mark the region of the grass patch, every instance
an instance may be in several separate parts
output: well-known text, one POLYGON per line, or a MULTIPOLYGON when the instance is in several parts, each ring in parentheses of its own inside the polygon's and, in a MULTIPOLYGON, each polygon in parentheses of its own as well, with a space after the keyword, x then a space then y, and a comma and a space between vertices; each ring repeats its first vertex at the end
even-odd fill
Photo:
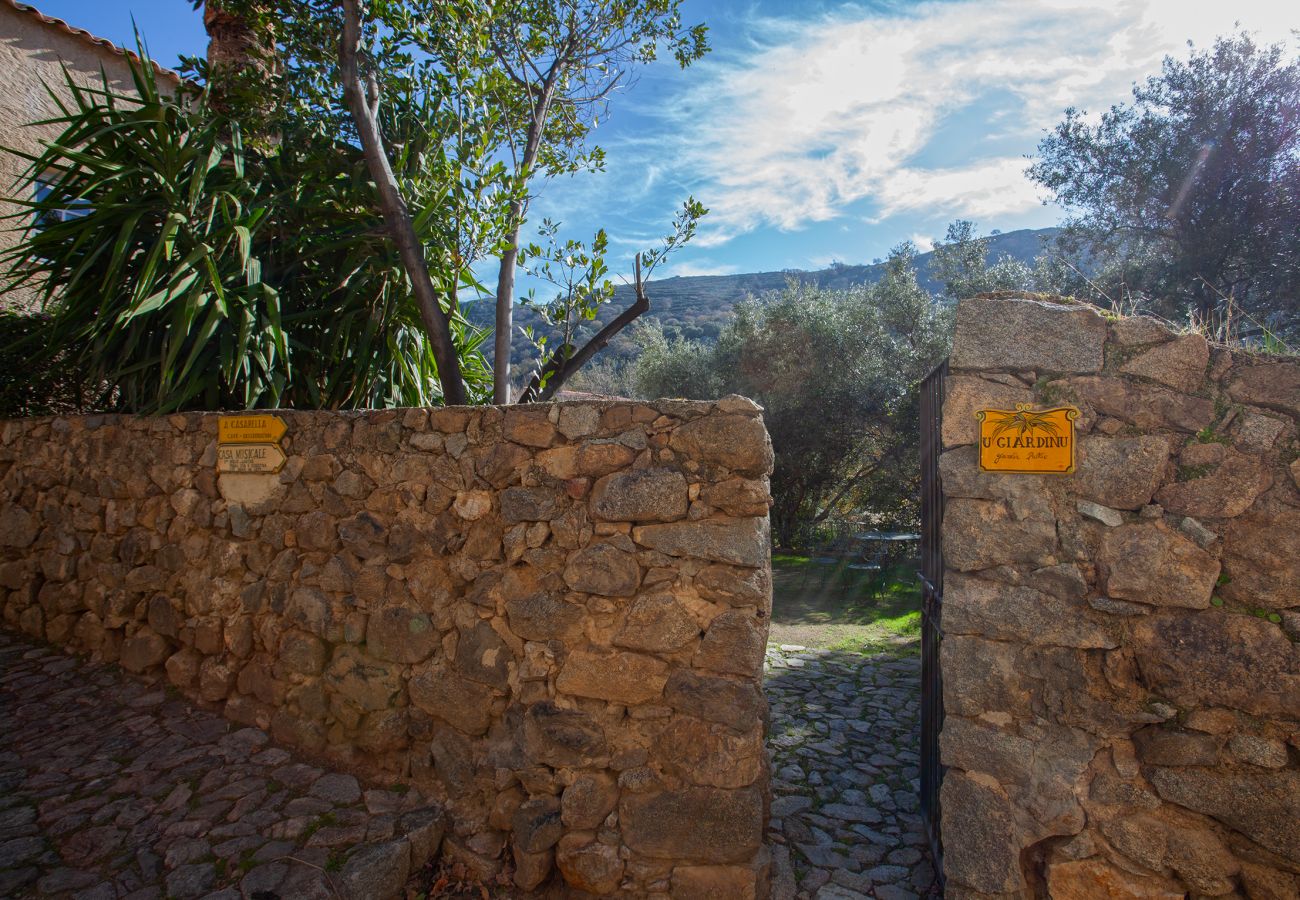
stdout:
POLYGON ((773 581, 774 593, 771 638, 774 642, 868 653, 919 646, 921 589, 910 566, 897 565, 880 569, 849 568, 854 560, 832 560, 780 554, 773 557, 773 581))
POLYGON ((305 827, 300 839, 304 843, 312 836, 323 827, 332 826, 337 825, 337 818, 333 812, 328 812, 319 816, 305 827))

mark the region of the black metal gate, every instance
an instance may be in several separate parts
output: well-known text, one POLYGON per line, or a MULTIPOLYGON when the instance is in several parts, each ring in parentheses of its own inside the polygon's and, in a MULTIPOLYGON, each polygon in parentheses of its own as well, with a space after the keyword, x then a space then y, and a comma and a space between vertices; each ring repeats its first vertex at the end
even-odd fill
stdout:
POLYGON ((940 829, 940 790, 943 774, 939 752, 939 735, 943 719, 942 677, 940 663, 943 563, 940 531, 944 505, 938 458, 942 450, 941 428, 945 378, 949 367, 945 360, 922 381, 920 398, 921 432, 920 459, 922 532, 920 577, 923 594, 922 627, 922 695, 921 806, 939 885, 943 886, 942 844, 940 829))

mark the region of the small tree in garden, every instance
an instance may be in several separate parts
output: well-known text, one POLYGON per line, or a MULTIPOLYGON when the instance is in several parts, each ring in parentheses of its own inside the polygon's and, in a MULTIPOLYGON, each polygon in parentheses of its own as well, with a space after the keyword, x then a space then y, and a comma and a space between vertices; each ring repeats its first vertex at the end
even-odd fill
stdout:
POLYGON ((777 295, 741 304, 714 347, 650 338, 636 369, 642 395, 704 398, 732 391, 750 396, 763 405, 776 456, 771 482, 773 539, 779 547, 805 546, 820 525, 838 513, 865 508, 893 524, 902 525, 916 521, 918 421, 915 385, 948 353, 949 313, 917 284, 910 243, 892 252, 884 279, 875 285, 834 292, 796 283, 777 295))

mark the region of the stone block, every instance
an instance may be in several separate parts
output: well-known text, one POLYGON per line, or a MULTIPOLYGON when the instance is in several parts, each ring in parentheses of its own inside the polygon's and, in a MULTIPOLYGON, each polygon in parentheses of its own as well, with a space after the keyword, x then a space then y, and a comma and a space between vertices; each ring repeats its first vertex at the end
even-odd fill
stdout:
POLYGON ((1054 518, 1037 515, 1018 517, 1012 505, 999 501, 952 498, 945 505, 942 529, 945 564, 960 571, 974 571, 1004 565, 1028 564, 1034 566, 1052 565, 1056 560, 1057 530, 1054 518))
POLYGON ((702 787, 660 793, 624 795, 620 802, 619 818, 624 840, 633 851, 651 857, 717 863, 735 863, 751 859, 761 848, 764 826, 762 793, 755 787, 731 790, 702 787))
POLYGON ((1144 603, 1155 606, 1173 606, 1200 609, 1208 608, 1221 567, 1214 557, 1161 522, 1157 521, 1131 524, 1107 531, 1103 536, 1097 559, 1105 575, 1106 592, 1112 597, 1144 603))
POLYGON ((1088 615, 1081 603, 1068 601, 1027 587, 1014 586, 954 573, 945 584, 944 628, 945 634, 970 634, 998 640, 1032 644, 1038 643, 1089 649, 1108 649, 1119 646, 1117 633, 1111 624, 1088 615))
POLYGON ((1135 510, 1149 503, 1165 479, 1171 447, 1168 437, 1154 435, 1131 437, 1088 436, 1079 440, 1077 473, 1072 478, 1075 492, 1082 498, 1114 509, 1135 510))
POLYGON ((356 647, 341 646, 336 649, 330 662, 324 673, 324 680, 329 690, 350 701, 364 711, 374 711, 388 708, 402 688, 399 666, 374 659, 356 647))
POLYGON ((624 597, 632 596, 640 585, 641 572, 634 555, 619 549, 608 543, 597 543, 576 552, 569 559, 563 573, 565 581, 573 590, 605 596, 624 597))
POLYGON ((404 607, 390 607, 372 612, 368 619, 366 634, 367 651, 374 657, 391 662, 408 663, 418 663, 428 658, 440 644, 441 636, 427 614, 414 612, 404 607))
POLYGON ((1098 897, 1138 900, 1182 900, 1186 893, 1168 879, 1145 877, 1127 872, 1112 865, 1101 858, 1094 857, 1089 859, 1054 863, 1047 868, 1048 894, 1055 900, 1091 900, 1098 897))
POLYGON ((593 518, 605 521, 650 522, 671 522, 685 518, 687 511, 687 483, 681 472, 669 469, 644 468, 606 475, 595 482, 591 495, 591 509, 593 518))
POLYGON ((119 660, 120 664, 128 671, 139 674, 161 665, 172 653, 171 647, 165 638, 149 629, 142 628, 122 643, 119 660))
POLYGON ((1222 737, 1202 732, 1180 730, 1158 726, 1149 726, 1136 732, 1133 737, 1139 759, 1146 765, 1173 766, 1213 766, 1217 764, 1224 741, 1222 737))
POLYGON ((1149 779, 1162 799, 1211 817, 1247 836, 1262 846, 1295 864, 1300 864, 1300 830, 1295 827, 1300 818, 1300 773, 1294 770, 1274 771, 1248 768, 1230 769, 1197 768, 1155 768, 1149 772, 1149 779))
POLYGON ((1300 416, 1300 366, 1293 362, 1266 362, 1234 368, 1228 388, 1228 393, 1235 401, 1284 412, 1292 416, 1300 416))
POLYGON ((573 651, 566 659, 556 681, 556 689, 560 692, 582 697, 589 697, 627 704, 649 702, 661 697, 668 678, 668 665, 662 661, 644 654, 627 652, 613 652, 573 651))
POLYGON ((581 891, 600 896, 612 894, 617 890, 623 878, 624 864, 617 847, 597 841, 589 832, 575 832, 564 836, 557 845, 555 856, 556 863, 566 883, 575 891, 581 891))
POLYGON ((748 730, 766 714, 766 701, 755 683, 723 677, 706 675, 678 667, 669 677, 664 690, 664 701, 676 711, 726 725, 738 731, 748 730))
POLYGON ((975 416, 976 411, 990 408, 1014 410, 1017 403, 1031 403, 1034 399, 1032 390, 1024 385, 1015 386, 970 375, 952 375, 945 379, 942 419, 942 444, 945 449, 955 447, 974 444, 978 436, 978 423, 975 416))
POLYGON ((774 459, 771 443, 761 419, 743 415, 710 415, 691 420, 674 429, 669 444, 674 451, 709 465, 716 465, 741 475, 753 477, 770 474, 774 459))
POLYGON ((418 667, 407 684, 412 705, 426 713, 442 720, 468 735, 477 736, 486 732, 492 721, 492 702, 496 695, 491 687, 462 677, 454 672, 441 667, 418 667))
POLYGON ((721 482, 705 484, 700 492, 700 499, 709 506, 729 516, 744 517, 767 516, 770 500, 770 490, 766 479, 733 478, 721 482))
POLYGON ((564 830, 561 818, 560 800, 554 796, 530 800, 521 804, 514 814, 512 821, 512 831, 514 846, 521 851, 528 853, 539 853, 548 850, 558 842, 564 830))
POLYGON ((1105 416, 1111 416, 1140 429, 1171 429, 1188 433, 1196 433, 1211 425, 1217 416, 1213 400, 1177 392, 1158 385, 1141 383, 1124 378, 1087 376, 1069 378, 1064 385, 1078 402, 1105 416))
POLYGON ((1235 709, 1255 715, 1300 718, 1300 656, 1278 626, 1258 618, 1208 608, 1193 615, 1180 612, 1169 612, 1144 618, 1134 624, 1131 644, 1146 688, 1182 707, 1214 706, 1235 709))
POLYGON ((36 518, 15 503, 7 502, 0 512, 0 546, 22 549, 31 546, 35 541, 39 532, 39 524, 36 518))
POLYGON ((1107 334, 1106 322, 1095 309, 1077 304, 1052 303, 1026 297, 1001 299, 962 299, 958 304, 955 336, 950 362, 954 369, 1029 370, 1058 373, 1099 373, 1104 363, 1103 349, 1107 334))
POLYGON ((597 828, 616 807, 619 794, 615 780, 608 774, 601 772, 586 772, 578 775, 570 785, 566 787, 561 798, 561 813, 564 826, 574 830, 588 830, 597 828))
POLYGON ((1201 334, 1190 333, 1153 347, 1134 356, 1120 367, 1123 373, 1150 379, 1182 392, 1192 392, 1205 381, 1210 356, 1208 343, 1201 334))
POLYGON ((537 592, 521 598, 507 601, 506 609, 510 630, 517 636, 529 641, 572 640, 582 635, 587 616, 585 608, 577 604, 560 599, 549 593, 537 592))
POLYGON ((673 900, 757 900, 764 895, 766 886, 759 882, 764 873, 756 872, 754 868, 738 866, 676 866, 673 871, 671 886, 673 900))
POLYGON ((639 526, 633 529, 633 538, 638 545, 676 557, 690 557, 757 568, 768 564, 770 549, 766 519, 750 519, 712 520, 639 526))
POLYGON ((946 773, 941 789, 942 829, 945 835, 962 835, 960 840, 946 842, 944 858, 945 873, 950 883, 987 894, 1018 894, 1025 888, 1019 862, 1022 840, 1015 822, 1016 813, 1005 791, 989 777, 974 777, 954 768, 946 773))
POLYGON ((746 676, 756 676, 762 669, 768 631, 767 620, 758 616, 754 610, 734 609, 720 614, 713 619, 705 633, 694 660, 695 667, 716 672, 746 676))
POLYGON ((455 667, 464 677, 500 690, 505 690, 509 682, 509 665, 514 657, 508 645, 487 621, 480 621, 471 628, 461 630, 456 646, 455 667))
POLYGON ((684 715, 677 715, 658 735, 653 746, 653 757, 665 772, 691 784, 722 788, 742 788, 755 783, 761 777, 767 762, 763 744, 761 727, 755 726, 746 732, 738 733, 729 728, 684 715))
POLYGON ((770 612, 771 598, 771 582, 770 571, 766 568, 741 568, 717 564, 707 566, 696 575, 694 581, 695 588, 704 599, 736 606, 754 606, 766 612, 770 612))
MULTIPOLYGON (((667 590, 637 597, 630 606, 623 623, 612 639, 613 645, 634 650, 654 652, 669 652, 677 649, 700 636, 700 627, 694 618, 667 590)), ((761 649, 758 663, 761 664, 761 649)))
POLYGON ((506 524, 515 524, 521 522, 549 521, 561 515, 565 507, 563 495, 555 489, 548 487, 512 487, 500 492, 501 517, 506 524))
POLYGON ((1285 500, 1283 491, 1276 489, 1266 495, 1249 510, 1229 523, 1224 538, 1222 564, 1227 580, 1220 590, 1224 598, 1251 608, 1261 607, 1283 609, 1300 605, 1300 509, 1285 500))
POLYGON ((555 767, 603 767, 609 763, 609 748, 603 729, 595 718, 579 710, 562 708, 549 700, 530 705, 525 713, 523 730, 524 748, 529 758, 538 763, 555 767))
POLYGON ((1155 500, 1169 512, 1201 518, 1228 518, 1237 516, 1249 509, 1259 495, 1272 484, 1272 474, 1263 457, 1242 454, 1234 449, 1228 449, 1220 463, 1208 472, 1201 472, 1198 467, 1183 467, 1181 472, 1185 479, 1165 485, 1156 495, 1155 500))

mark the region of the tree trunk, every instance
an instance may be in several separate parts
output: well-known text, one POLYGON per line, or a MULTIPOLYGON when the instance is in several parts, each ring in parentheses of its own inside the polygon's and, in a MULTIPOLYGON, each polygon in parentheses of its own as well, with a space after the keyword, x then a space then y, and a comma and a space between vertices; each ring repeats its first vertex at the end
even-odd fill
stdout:
POLYGON ((389 163, 378 121, 378 86, 372 79, 367 92, 363 87, 358 59, 361 50, 362 30, 360 0, 343 0, 344 22, 339 54, 346 103, 356 126, 369 172, 375 183, 386 227, 397 249, 404 268, 410 278, 422 321, 436 361, 445 405, 464 405, 467 399, 457 352, 451 336, 449 317, 442 307, 441 298, 431 279, 423 247, 414 229, 409 211, 389 163))
MULTIPOLYGON (((511 401, 511 367, 513 319, 513 301, 515 270, 521 226, 516 224, 509 238, 507 248, 501 257, 496 296, 493 373, 494 377, 494 403, 508 405, 511 401)), ((517 201, 511 204, 510 211, 511 221, 518 222, 522 212, 522 204, 517 201)))
POLYGON ((212 108, 224 114, 238 114, 241 122, 246 118, 257 121, 268 119, 274 110, 271 92, 256 88, 265 85, 279 68, 274 38, 270 32, 260 31, 244 12, 229 9, 219 0, 207 0, 204 6, 204 26, 209 38, 207 53, 209 72, 208 95, 212 108))
MULTIPOLYGON (((506 249, 501 258, 496 296, 494 351, 494 404, 507 404, 511 402, 511 385, 510 378, 513 319, 513 299, 515 272, 525 199, 513 200, 510 206, 511 231, 506 249)), ((526 182, 536 161, 557 82, 566 63, 563 59, 557 59, 553 63, 544 81, 529 124, 519 170, 526 182)))

